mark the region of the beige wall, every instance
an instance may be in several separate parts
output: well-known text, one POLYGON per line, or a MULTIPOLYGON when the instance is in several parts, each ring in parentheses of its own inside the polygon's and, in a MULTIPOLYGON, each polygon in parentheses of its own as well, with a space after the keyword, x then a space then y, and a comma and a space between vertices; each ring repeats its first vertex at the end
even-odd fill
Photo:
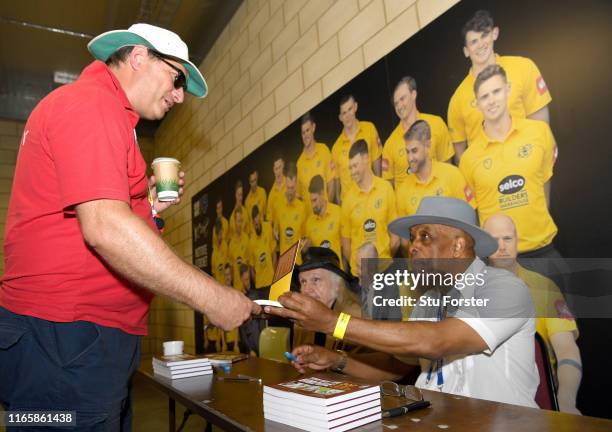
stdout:
MULTIPOLYGON (((220 36, 201 66, 210 88, 209 96, 203 100, 188 97, 184 104, 176 108, 163 123, 155 137, 155 156, 172 156, 181 159, 189 181, 184 201, 167 212, 165 238, 187 262, 192 262, 190 198, 303 114, 418 31, 459 0, 245 0, 220 36)), ((151 334, 146 343, 159 352, 163 339, 180 338, 185 340, 187 352, 194 349, 192 312, 188 308, 158 297, 153 304, 150 321, 151 334)))

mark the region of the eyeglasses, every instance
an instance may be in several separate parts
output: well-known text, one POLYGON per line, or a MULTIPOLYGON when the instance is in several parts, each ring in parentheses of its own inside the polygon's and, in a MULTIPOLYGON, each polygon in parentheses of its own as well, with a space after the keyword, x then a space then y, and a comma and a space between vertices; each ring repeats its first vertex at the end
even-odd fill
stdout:
POLYGON ((380 391, 382 395, 387 396, 405 397, 405 398, 417 401, 423 401, 424 399, 423 395, 420 389, 412 385, 401 385, 396 383, 392 381, 382 381, 380 384, 380 391))
POLYGON ((157 58, 177 72, 177 74, 174 79, 174 88, 177 89, 181 88, 185 91, 187 91, 186 77, 182 70, 178 68, 169 62, 159 53, 155 51, 150 52, 157 58))

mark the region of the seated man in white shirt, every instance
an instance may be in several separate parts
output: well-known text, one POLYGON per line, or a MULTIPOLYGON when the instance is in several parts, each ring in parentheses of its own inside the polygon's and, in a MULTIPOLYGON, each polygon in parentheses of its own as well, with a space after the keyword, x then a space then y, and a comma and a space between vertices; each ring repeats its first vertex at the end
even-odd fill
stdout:
POLYGON ((365 361, 309 345, 298 347, 292 352, 297 358, 295 365, 299 370, 329 368, 349 374, 375 380, 399 378, 406 371, 397 358, 419 357, 422 371, 416 383, 418 387, 501 402, 533 407, 537 407, 534 399, 539 381, 534 352, 534 312, 529 290, 521 280, 507 271, 486 266, 478 257, 485 257, 497 251, 496 240, 478 227, 474 210, 466 202, 448 197, 428 197, 423 199, 415 215, 397 219, 389 225, 390 231, 411 241, 409 252, 414 274, 436 274, 452 278, 452 284, 437 282, 420 298, 408 322, 369 321, 334 312, 315 300, 297 293, 284 294, 279 300, 286 308, 266 308, 266 312, 296 320, 304 328, 322 332, 380 351, 365 361), (438 307, 438 299, 442 306, 451 301, 461 306, 438 307), (428 305, 420 304, 427 299, 428 305))

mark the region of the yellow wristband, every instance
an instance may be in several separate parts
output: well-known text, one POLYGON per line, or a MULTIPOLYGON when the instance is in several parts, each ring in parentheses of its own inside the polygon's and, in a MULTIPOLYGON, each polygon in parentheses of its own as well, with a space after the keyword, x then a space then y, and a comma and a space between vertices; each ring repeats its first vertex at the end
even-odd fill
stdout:
POLYGON ((334 330, 333 335, 336 339, 343 340, 345 334, 347 329, 348 323, 351 317, 349 314, 344 313, 340 313, 334 330))

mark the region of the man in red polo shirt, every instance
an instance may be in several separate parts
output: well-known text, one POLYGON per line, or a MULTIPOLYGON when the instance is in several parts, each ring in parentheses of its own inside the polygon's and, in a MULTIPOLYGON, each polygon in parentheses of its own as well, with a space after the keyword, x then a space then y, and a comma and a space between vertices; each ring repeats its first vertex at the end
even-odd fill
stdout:
POLYGON ((189 61, 187 45, 173 32, 146 24, 135 24, 127 30, 111 31, 94 38, 87 47, 97 60, 87 66, 74 84, 61 87, 44 98, 30 115, 21 141, 6 224, 5 250, 5 272, 0 290, 0 403, 8 410, 76 410, 76 430, 124 430, 130 427, 129 377, 138 364, 138 336, 146 334, 149 303, 155 293, 165 295, 204 313, 212 323, 226 330, 236 327, 260 308, 237 291, 224 286, 178 257, 158 234, 151 216, 172 204, 159 202, 146 177, 146 164, 139 149, 134 129, 140 117, 159 120, 176 104, 184 102, 184 91, 204 98, 208 88, 199 70, 189 61))

